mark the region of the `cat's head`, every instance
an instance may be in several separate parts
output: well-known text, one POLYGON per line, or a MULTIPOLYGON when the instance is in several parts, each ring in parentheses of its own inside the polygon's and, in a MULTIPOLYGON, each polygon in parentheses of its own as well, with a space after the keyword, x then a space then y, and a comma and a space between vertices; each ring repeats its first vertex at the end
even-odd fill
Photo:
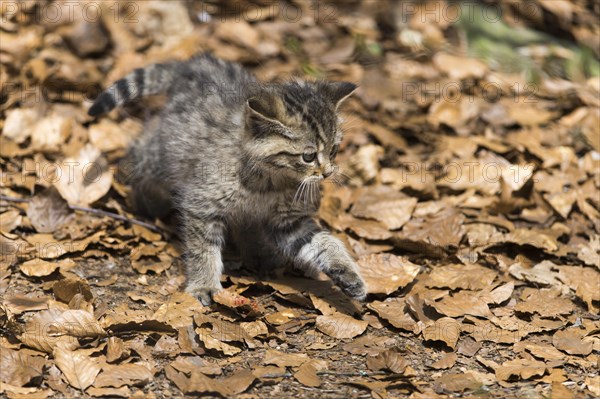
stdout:
POLYGON ((348 82, 302 81, 292 81, 281 84, 267 85, 246 102, 246 125, 248 141, 245 146, 254 166, 267 171, 273 176, 275 182, 298 184, 305 182, 315 183, 336 173, 335 158, 343 135, 339 126, 338 107, 358 86, 348 82))

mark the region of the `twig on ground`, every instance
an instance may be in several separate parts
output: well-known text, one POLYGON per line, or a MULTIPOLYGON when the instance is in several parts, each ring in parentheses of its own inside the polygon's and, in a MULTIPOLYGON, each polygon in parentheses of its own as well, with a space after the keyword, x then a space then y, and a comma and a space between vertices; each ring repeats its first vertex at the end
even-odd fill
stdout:
MULTIPOLYGON (((115 213, 98 209, 90 208, 81 206, 73 205, 67 205, 71 210, 90 213, 92 214, 109 217, 114 219, 123 221, 138 225, 149 229, 156 232, 162 232, 162 229, 155 225, 146 222, 131 218, 115 213)), ((25 203, 29 202, 29 199, 18 198, 0 195, 0 200, 10 202, 25 203)))

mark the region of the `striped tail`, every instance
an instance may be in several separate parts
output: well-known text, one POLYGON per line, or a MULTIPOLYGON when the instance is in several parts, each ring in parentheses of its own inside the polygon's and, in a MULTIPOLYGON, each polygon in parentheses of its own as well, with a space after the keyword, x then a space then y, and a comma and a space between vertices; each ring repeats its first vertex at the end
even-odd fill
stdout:
POLYGON ((173 81, 175 75, 171 64, 156 64, 143 68, 136 69, 131 73, 116 82, 97 97, 94 103, 89 110, 88 114, 93 117, 101 115, 117 107, 143 96, 153 95, 165 92, 170 86, 173 81))

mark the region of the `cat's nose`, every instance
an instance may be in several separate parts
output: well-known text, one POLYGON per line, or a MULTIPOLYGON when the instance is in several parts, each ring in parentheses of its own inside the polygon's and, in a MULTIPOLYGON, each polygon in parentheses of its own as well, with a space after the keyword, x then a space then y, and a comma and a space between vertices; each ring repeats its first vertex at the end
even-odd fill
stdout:
POLYGON ((326 178, 333 174, 335 170, 334 166, 330 164, 323 166, 321 173, 322 172, 323 177, 326 178))

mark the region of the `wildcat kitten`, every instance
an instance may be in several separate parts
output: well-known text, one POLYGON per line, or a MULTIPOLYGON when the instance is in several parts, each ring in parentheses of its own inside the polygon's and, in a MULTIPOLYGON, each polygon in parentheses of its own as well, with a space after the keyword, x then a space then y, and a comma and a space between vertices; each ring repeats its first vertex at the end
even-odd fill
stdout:
POLYGON ((319 226, 313 219, 320 202, 318 183, 335 172, 334 160, 342 137, 338 125, 337 106, 357 88, 354 84, 343 82, 310 82, 298 80, 280 84, 261 84, 242 66, 202 54, 186 62, 172 62, 135 70, 102 93, 89 110, 90 116, 96 116, 141 96, 166 93, 168 100, 154 128, 147 127, 146 132, 130 149, 130 159, 134 166, 131 178, 137 208, 146 214, 159 215, 172 206, 181 213, 188 281, 186 290, 200 299, 204 305, 211 303, 211 295, 221 289, 220 277, 223 267, 221 252, 227 233, 244 252, 256 257, 259 263, 283 264, 287 261, 308 271, 323 270, 350 298, 365 299, 366 287, 355 262, 341 241, 319 226))

